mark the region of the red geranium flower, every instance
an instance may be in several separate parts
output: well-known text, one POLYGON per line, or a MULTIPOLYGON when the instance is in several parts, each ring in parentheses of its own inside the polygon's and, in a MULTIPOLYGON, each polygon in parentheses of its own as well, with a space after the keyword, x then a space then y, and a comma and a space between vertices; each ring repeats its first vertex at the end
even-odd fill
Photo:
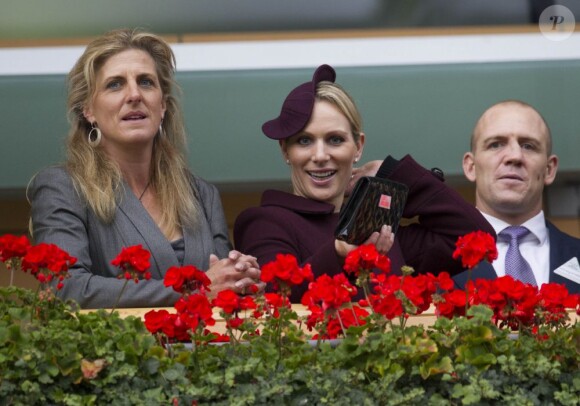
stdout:
POLYGON ((389 273, 391 270, 390 259, 385 255, 378 253, 374 244, 365 244, 367 245, 362 245, 351 251, 347 254, 343 268, 347 273, 351 273, 359 277, 360 271, 369 271, 375 268, 379 269, 385 273, 389 273))
POLYGON ((164 325, 169 318, 170 313, 166 310, 162 309, 163 310, 152 310, 144 314, 144 324, 147 329, 150 333, 155 334, 161 331, 164 325))
POLYGON ((226 343, 231 341, 229 335, 225 334, 215 333, 211 333, 215 336, 214 337, 210 342, 215 343, 226 343))
POLYGON ((288 297, 281 295, 277 293, 265 293, 264 296, 266 301, 265 305, 274 318, 278 318, 280 315, 279 309, 283 307, 291 308, 291 304, 288 297))
POLYGON ((185 265, 187 266, 178 267, 174 266, 169 268, 166 273, 164 279, 164 285, 168 287, 170 286, 177 292, 184 294, 188 294, 197 291, 203 292, 210 291, 209 287, 211 281, 204 272, 192 265, 185 265))
POLYGON ((304 267, 300 267, 295 256, 288 254, 277 254, 275 260, 264 265, 261 269, 261 281, 268 283, 272 283, 275 289, 282 289, 286 295, 293 285, 299 285, 307 281, 313 281, 313 274, 310 264, 306 264, 304 267))
POLYGON ((24 270, 30 270, 33 275, 43 268, 47 269, 55 273, 66 272, 68 268, 76 263, 76 258, 72 257, 65 251, 54 244, 41 243, 35 246, 30 247, 28 251, 24 257, 22 266, 24 270))
POLYGON ((176 314, 169 314, 168 318, 164 324, 163 323, 162 332, 169 338, 178 341, 187 341, 190 337, 189 332, 190 326, 186 323, 176 314))
POLYGON ((493 318, 494 322, 500 327, 507 326, 514 330, 520 329, 521 327, 530 326, 535 322, 535 315, 540 299, 538 292, 537 287, 522 282, 514 279, 510 276, 504 276, 491 280, 485 280, 481 279, 469 284, 470 300, 471 304, 482 304, 486 305, 492 309, 494 313, 493 318))
POLYGON ((164 285, 167 287, 171 286, 175 291, 181 293, 183 285, 185 280, 180 270, 182 268, 175 266, 168 268, 164 277, 164 285))
POLYGON ((450 290, 454 288, 455 284, 453 280, 447 272, 442 272, 437 275, 437 282, 440 289, 445 290, 450 290))
POLYGON ((240 298, 237 293, 230 289, 226 289, 219 292, 212 302, 214 306, 222 308, 226 314, 232 314, 240 309, 240 298))
POLYGON ((7 234, 0 236, 0 261, 5 262, 13 258, 20 258, 24 257, 31 245, 27 237, 23 235, 22 236, 18 236, 7 234))
POLYGON ((303 296, 301 302, 306 306, 317 305, 321 305, 324 310, 340 308, 345 303, 350 302, 357 292, 357 288, 350 283, 344 274, 337 274, 331 278, 328 274, 323 274, 314 281, 310 283, 308 291, 303 296))
POLYGON ((311 331, 318 325, 324 321, 324 312, 320 306, 313 304, 307 307, 310 313, 307 317, 306 322, 307 328, 311 331))
POLYGON ((456 243, 456 249, 453 254, 454 259, 461 257, 463 266, 467 268, 472 269, 482 261, 485 260, 492 263, 497 257, 497 250, 494 238, 488 233, 479 230, 460 237, 456 243))
POLYGON ((353 306, 352 308, 346 307, 339 310, 335 315, 331 315, 330 319, 327 324, 326 334, 325 339, 334 339, 340 336, 344 336, 346 330, 352 326, 358 326, 366 324, 365 318, 369 315, 368 311, 358 306, 353 306))
POLYGON ((243 324, 244 320, 237 316, 226 321, 226 326, 232 329, 237 329, 243 324))
POLYGON ((573 308, 577 307, 580 296, 576 294, 570 295, 565 285, 554 283, 542 284, 539 292, 540 296, 540 301, 543 307, 547 310, 555 311, 558 309, 573 308))
POLYGON ((148 270, 150 266, 150 252, 145 249, 140 245, 135 245, 137 246, 124 247, 116 258, 111 261, 112 265, 118 266, 121 270, 126 271, 118 278, 132 279, 137 283, 141 274, 144 279, 148 280, 152 277, 148 270))
POLYGON ((465 291, 456 289, 449 292, 444 293, 442 296, 443 300, 437 303, 436 304, 437 313, 441 316, 448 318, 452 318, 455 316, 461 316, 465 315, 466 303, 468 296, 465 291))
POLYGON ((438 279, 432 274, 428 273, 428 274, 413 276, 407 276, 402 278, 401 289, 405 295, 413 304, 417 309, 417 315, 427 310, 430 306, 432 302, 432 295, 436 293, 438 288, 438 279))
POLYGON ((253 297, 251 296, 244 296, 240 301, 240 310, 249 310, 256 309, 257 305, 253 297))
POLYGON ((42 283, 49 283, 56 277, 59 281, 56 288, 61 290, 63 280, 68 277, 68 271, 69 267, 75 264, 77 259, 71 256, 65 251, 54 244, 41 243, 35 246, 31 246, 28 250, 26 254, 22 259, 22 268, 25 272, 30 270, 31 274, 35 276, 38 281, 42 283))
POLYGON ((213 318, 213 313, 210 301, 205 294, 197 293, 180 298, 174 306, 180 315, 187 314, 191 315, 197 319, 203 321, 205 326, 211 326, 215 324, 215 320, 213 318))
POLYGON ((199 330, 203 330, 203 335, 210 334, 204 327, 214 325, 213 313, 211 305, 207 297, 202 294, 192 294, 178 300, 175 305, 177 313, 171 313, 163 309, 158 311, 154 310, 147 312, 144 317, 144 323, 147 329, 153 334, 158 333, 162 333, 171 341, 185 341, 191 338, 190 333, 199 330))
POLYGON ((371 295, 370 298, 373 310, 377 313, 383 315, 387 319, 391 320, 398 317, 404 315, 404 310, 403 305, 400 299, 396 297, 394 293, 384 295, 371 295))

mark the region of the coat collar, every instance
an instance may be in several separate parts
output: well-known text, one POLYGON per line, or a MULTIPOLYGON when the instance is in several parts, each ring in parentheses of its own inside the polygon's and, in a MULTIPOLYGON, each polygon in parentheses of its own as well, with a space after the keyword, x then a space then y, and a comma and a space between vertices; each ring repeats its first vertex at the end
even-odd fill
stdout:
POLYGON ((333 214, 335 209, 334 205, 328 203, 317 201, 281 191, 275 190, 267 190, 262 194, 261 206, 278 206, 295 212, 307 214, 333 214))

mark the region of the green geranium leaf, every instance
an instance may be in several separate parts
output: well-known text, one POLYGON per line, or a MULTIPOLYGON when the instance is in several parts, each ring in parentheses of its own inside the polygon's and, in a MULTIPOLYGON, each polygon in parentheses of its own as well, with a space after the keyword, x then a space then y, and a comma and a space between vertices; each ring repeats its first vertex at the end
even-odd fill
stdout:
POLYGON ((424 363, 420 365, 419 370, 423 379, 426 379, 433 375, 438 374, 449 374, 453 372, 453 367, 452 360, 447 356, 440 359, 434 354, 424 363))
POLYGON ((169 381, 174 381, 180 378, 184 372, 183 367, 182 367, 178 364, 175 365, 175 366, 170 369, 166 370, 163 374, 164 378, 168 380, 169 381))
POLYGON ((149 358, 143 362, 142 366, 145 372, 151 375, 155 374, 159 369, 160 365, 160 361, 156 358, 149 358))

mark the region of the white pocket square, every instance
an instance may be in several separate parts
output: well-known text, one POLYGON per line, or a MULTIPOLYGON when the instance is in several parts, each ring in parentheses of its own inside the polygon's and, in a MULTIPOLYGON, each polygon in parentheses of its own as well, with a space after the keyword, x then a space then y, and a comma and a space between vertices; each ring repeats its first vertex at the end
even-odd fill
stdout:
POLYGON ((556 269, 554 273, 579 284, 580 284, 580 265, 577 257, 574 257, 556 269))

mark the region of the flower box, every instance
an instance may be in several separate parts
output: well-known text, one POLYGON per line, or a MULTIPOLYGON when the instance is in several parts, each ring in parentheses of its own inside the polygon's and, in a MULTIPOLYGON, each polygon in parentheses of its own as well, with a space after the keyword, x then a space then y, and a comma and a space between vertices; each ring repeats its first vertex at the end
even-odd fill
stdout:
MULTIPOLYGON (((386 274, 371 275, 366 261, 356 279, 363 285, 374 279, 375 288, 364 287, 366 299, 353 305, 353 286, 342 276, 313 280, 305 305, 288 305, 284 293, 259 295, 251 301, 226 291, 211 302, 203 295, 203 285, 192 283, 174 309, 120 309, 76 311, 52 295, 51 287, 67 281, 62 262, 31 262, 24 254, 21 258, 40 279, 44 288, 36 292, 12 287, 0 289, 0 404, 113 404, 117 405, 270 404, 544 404, 577 405, 580 391, 580 305, 578 296, 569 295, 559 286, 544 286, 539 290, 506 278, 472 284, 467 292, 453 290, 446 275, 395 276, 386 274), (216 341, 228 341, 229 345, 208 345, 216 341), (513 340, 512 331, 518 331, 518 340, 513 340)), ((285 258, 267 268, 283 293, 282 270, 291 260, 285 258)), ((366 254, 348 262, 352 270, 369 257, 370 249, 364 248, 366 254)), ((8 259, 0 238, 0 259, 14 267, 14 257, 8 259)), ((53 248, 40 250, 64 259, 68 257, 53 248)), ((294 271, 307 278, 308 270, 297 267, 294 271)), ((173 271, 173 282, 179 281, 180 269, 173 271)), ((124 269, 131 279, 139 276, 130 269, 124 269)), ((385 257, 377 260, 387 269, 385 257)))

